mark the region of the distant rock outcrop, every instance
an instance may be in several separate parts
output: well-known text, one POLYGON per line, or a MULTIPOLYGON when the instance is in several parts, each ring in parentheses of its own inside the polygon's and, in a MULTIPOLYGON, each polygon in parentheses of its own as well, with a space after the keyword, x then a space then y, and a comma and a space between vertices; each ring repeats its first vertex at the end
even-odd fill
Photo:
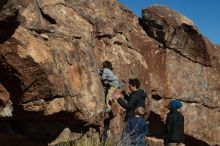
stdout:
MULTIPOLYGON (((219 114, 220 102, 220 49, 211 43, 200 33, 191 20, 166 7, 160 6, 153 6, 143 10, 143 18, 139 18, 122 5, 113 0, 93 0, 89 1, 83 0, 40 0, 36 1, 28 0, 2 0, 0 9, 0 99, 2 103, 0 110, 4 109, 4 104, 11 100, 13 107, 13 118, 1 116, 0 135, 5 135, 13 144, 13 139, 28 139, 28 143, 55 145, 64 142, 74 143, 86 138, 95 140, 94 145, 98 143, 103 126, 103 117, 104 99, 103 88, 97 71, 101 66, 102 61, 109 60, 113 63, 114 71, 120 79, 139 78, 141 82, 141 87, 148 92, 148 105, 151 110, 149 116, 151 135, 148 139, 150 145, 162 145, 164 122, 165 117, 168 110, 167 105, 170 100, 178 97, 183 103, 183 113, 185 117, 185 128, 186 138, 185 143, 189 145, 195 143, 202 145, 216 145, 220 143, 218 134, 220 131, 219 126, 220 118, 219 114), (14 133, 22 134, 22 138, 14 133)), ((118 113, 110 122, 110 136, 119 135, 123 126, 123 117, 117 108, 118 113)), ((89 142, 84 140, 80 142, 89 142)))

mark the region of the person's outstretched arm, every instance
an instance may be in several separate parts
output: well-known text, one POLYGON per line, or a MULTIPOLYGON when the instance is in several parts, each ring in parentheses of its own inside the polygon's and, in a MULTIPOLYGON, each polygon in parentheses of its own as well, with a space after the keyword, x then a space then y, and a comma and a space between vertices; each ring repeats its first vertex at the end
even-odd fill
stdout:
POLYGON ((133 97, 130 97, 128 101, 129 102, 125 102, 125 99, 124 101, 121 97, 117 99, 118 103, 124 108, 126 109, 130 109, 135 105, 137 98, 133 97))
POLYGON ((124 97, 124 98, 128 103, 129 99, 129 94, 125 92, 127 91, 124 90, 121 92, 124 97))

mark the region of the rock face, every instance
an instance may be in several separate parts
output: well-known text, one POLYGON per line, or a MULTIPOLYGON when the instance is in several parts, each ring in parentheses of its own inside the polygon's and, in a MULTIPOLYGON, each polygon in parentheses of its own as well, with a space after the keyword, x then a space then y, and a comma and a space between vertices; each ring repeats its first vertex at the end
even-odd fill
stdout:
MULTIPOLYGON (((184 102, 183 113, 185 117, 185 133, 188 138, 185 143, 189 145, 200 140, 203 141, 203 145, 214 145, 219 144, 219 131, 220 83, 220 50, 201 35, 191 21, 174 11, 162 6, 156 6, 143 10, 143 18, 139 19, 131 12, 114 0, 93 0, 89 1, 81 0, 76 1, 70 0, 2 0, 0 10, 0 84, 5 94, 0 98, 3 103, 10 99, 13 104, 13 117, 15 121, 1 117, 4 126, 0 128, 1 133, 8 133, 12 129, 30 140, 52 145, 59 144, 65 136, 66 142, 80 138, 79 133, 87 137, 96 137, 103 120, 102 112, 104 105, 104 99, 103 88, 97 71, 101 66, 102 61, 109 60, 113 63, 114 71, 120 79, 139 78, 143 89, 147 90, 149 97, 149 106, 152 110, 149 117, 151 130, 156 126, 164 126, 163 121, 168 110, 166 106, 172 98, 179 98, 184 102), (39 128, 33 128, 29 125, 35 125, 39 128), (43 137, 33 137, 37 134, 43 137), (72 136, 70 132, 78 134, 72 136)), ((118 113, 110 122, 111 134, 115 135, 120 132, 123 124, 123 117, 118 113)), ((150 145, 162 144, 162 131, 154 133, 148 138, 150 145)))
POLYGON ((200 33, 190 20, 174 11, 164 6, 152 6, 142 11, 143 18, 142 19, 142 24, 148 35, 154 38, 161 43, 161 49, 155 50, 151 57, 153 62, 158 63, 151 68, 150 67, 151 81, 151 87, 153 91, 152 96, 153 98, 158 99, 158 97, 162 97, 160 101, 156 100, 153 101, 153 111, 160 115, 165 115, 164 110, 164 106, 160 105, 167 105, 167 98, 176 98, 181 99, 184 103, 183 111, 185 118, 185 129, 186 133, 198 139, 202 139, 206 142, 211 145, 219 144, 220 140, 216 136, 219 132, 219 127, 220 117, 219 110, 220 102, 219 98, 220 92, 219 86, 220 82, 219 78, 220 74, 220 61, 219 63, 220 49, 211 43, 204 37, 200 33), (209 123, 211 121, 218 124, 217 125, 209 123))
MULTIPOLYGON (((75 112, 78 119, 86 121, 93 122, 95 117, 102 109, 103 104, 101 104, 102 96, 101 84, 96 73, 97 69, 94 56, 91 48, 92 36, 91 38, 92 25, 82 18, 75 14, 76 12, 71 8, 66 8, 69 6, 63 1, 46 2, 44 1, 20 1, 18 9, 19 12, 16 17, 20 24, 9 39, 1 45, 1 67, 4 77, 1 78, 1 82, 11 95, 11 100, 15 103, 21 103, 25 111, 43 111, 45 115, 48 115, 62 111, 75 112), (56 13, 56 9, 62 12, 59 16, 56 13), (82 23, 85 27, 79 27, 82 23), (72 18, 65 17, 66 15, 72 18)), ((6 25, 11 22, 5 21, 6 25)))
POLYGON ((142 11, 143 19, 143 25, 145 30, 147 31, 148 35, 154 38, 160 42, 163 43, 164 47, 172 49, 187 58, 197 63, 199 63, 208 66, 212 66, 211 62, 210 61, 214 58, 209 58, 212 57, 209 52, 213 47, 211 43, 205 38, 202 35, 198 30, 191 20, 168 8, 169 7, 159 6, 152 6, 142 11))

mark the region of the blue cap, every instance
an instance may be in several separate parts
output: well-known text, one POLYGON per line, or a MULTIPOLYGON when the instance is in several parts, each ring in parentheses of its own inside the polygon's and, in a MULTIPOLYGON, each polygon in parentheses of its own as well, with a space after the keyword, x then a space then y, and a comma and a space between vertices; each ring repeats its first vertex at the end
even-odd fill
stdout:
POLYGON ((181 101, 176 99, 177 100, 174 100, 170 101, 170 105, 169 103, 170 109, 173 109, 174 110, 182 107, 182 105, 181 101))

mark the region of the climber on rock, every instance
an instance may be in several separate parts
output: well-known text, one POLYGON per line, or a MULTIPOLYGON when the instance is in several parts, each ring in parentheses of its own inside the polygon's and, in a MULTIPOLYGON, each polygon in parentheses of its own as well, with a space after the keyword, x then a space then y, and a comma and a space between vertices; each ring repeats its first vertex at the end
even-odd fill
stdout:
POLYGON ((123 89, 125 85, 124 82, 119 80, 117 76, 113 73, 113 69, 112 64, 111 62, 106 60, 107 61, 104 61, 102 65, 102 69, 99 72, 99 74, 101 78, 103 85, 105 89, 105 100, 106 98, 105 103, 106 101, 105 106, 105 112, 107 112, 111 111, 111 107, 110 103, 111 105, 113 95, 116 90, 117 89, 121 90, 123 89))

